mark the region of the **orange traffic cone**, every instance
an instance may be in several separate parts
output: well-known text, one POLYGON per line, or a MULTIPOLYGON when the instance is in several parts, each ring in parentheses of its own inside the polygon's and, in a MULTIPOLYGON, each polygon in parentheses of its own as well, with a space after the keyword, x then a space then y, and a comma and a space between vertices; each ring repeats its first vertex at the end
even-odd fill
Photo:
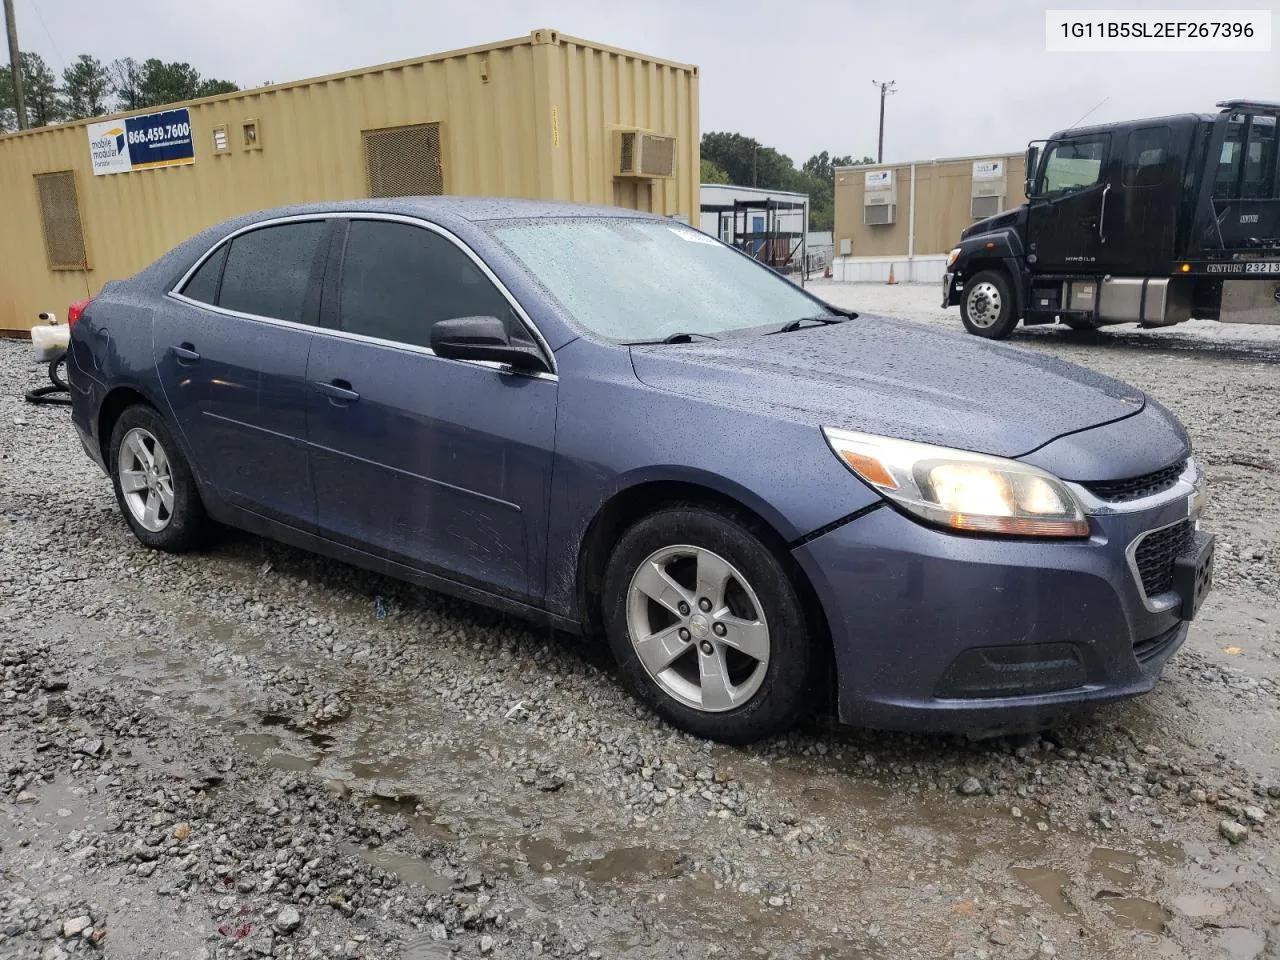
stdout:
POLYGON ((888 279, 886 284, 893 285, 898 283, 895 278, 894 269, 894 265, 891 263, 890 271, 888 279))

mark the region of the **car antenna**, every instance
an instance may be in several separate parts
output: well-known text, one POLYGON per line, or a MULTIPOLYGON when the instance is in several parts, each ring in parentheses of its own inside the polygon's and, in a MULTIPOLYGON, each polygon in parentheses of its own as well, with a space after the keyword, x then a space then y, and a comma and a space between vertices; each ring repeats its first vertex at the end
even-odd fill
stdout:
POLYGON ((1071 125, 1066 129, 1072 129, 1078 126, 1086 118, 1111 98, 1106 96, 1071 125))

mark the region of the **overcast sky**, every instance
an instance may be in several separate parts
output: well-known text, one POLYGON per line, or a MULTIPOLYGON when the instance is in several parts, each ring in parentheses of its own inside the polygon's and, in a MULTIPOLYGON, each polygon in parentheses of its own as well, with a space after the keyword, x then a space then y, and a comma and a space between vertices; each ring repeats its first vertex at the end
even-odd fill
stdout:
MULTIPOLYGON (((701 131, 727 130, 747 134, 790 155, 797 163, 820 150, 857 155, 875 154, 878 96, 872 80, 896 80, 899 91, 887 99, 886 161, 1021 150, 1027 141, 1068 126, 1105 98, 1088 120, 1101 122, 1185 111, 1211 111, 1218 100, 1243 97, 1280 100, 1280 44, 1274 37, 1271 53, 1081 54, 1045 53, 1045 4, 995 0, 646 0, 642 4, 602 0, 136 0, 118 4, 91 0, 16 0, 22 47, 40 52, 56 71, 83 51, 106 61, 122 56, 190 61, 202 73, 247 86, 307 77, 512 37, 543 27, 701 67, 701 131)), ((1130 1, 1126 8, 1192 8, 1192 3, 1130 1)), ((1275 2, 1220 2, 1215 6, 1264 9, 1275 2)), ((1051 7, 1087 9, 1106 5, 1055 0, 1051 7)))

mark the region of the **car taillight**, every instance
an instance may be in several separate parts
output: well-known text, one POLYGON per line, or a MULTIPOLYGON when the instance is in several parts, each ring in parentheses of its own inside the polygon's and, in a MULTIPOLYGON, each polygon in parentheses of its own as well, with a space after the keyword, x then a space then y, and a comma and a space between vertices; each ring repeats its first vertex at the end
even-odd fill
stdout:
POLYGON ((74 326, 81 317, 84 311, 92 301, 92 297, 73 302, 68 308, 67 317, 67 323, 69 327, 74 326))

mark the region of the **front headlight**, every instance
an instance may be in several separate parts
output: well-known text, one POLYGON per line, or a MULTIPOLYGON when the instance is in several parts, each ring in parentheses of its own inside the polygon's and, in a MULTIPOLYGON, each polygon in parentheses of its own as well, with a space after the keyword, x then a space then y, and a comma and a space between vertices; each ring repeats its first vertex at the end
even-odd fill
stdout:
POLYGON ((902 508, 931 523, 956 530, 1028 537, 1086 537, 1090 526, 1079 501, 1061 481, 1045 471, 1017 461, 965 451, 823 427, 823 433, 833 451, 855 474, 902 508))
POLYGON ((948 268, 952 266, 956 261, 961 251, 958 247, 950 250, 948 254, 947 265, 948 268))

